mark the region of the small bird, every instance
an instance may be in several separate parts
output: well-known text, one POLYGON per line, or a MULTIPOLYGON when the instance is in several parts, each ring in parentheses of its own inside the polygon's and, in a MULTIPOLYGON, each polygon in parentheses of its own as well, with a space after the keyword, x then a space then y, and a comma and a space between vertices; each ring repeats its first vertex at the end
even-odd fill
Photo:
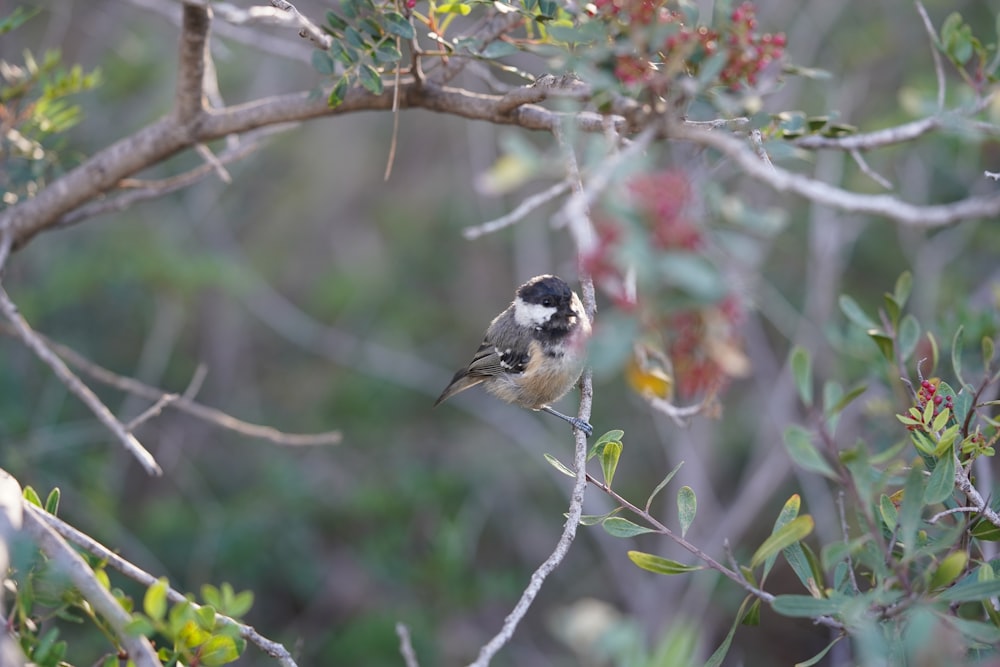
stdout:
POLYGON ((541 275, 532 278, 518 288, 514 300, 504 311, 494 318, 470 364, 457 372, 434 404, 436 406, 459 392, 480 384, 488 391, 504 401, 535 410, 542 410, 563 419, 590 436, 594 428, 586 421, 563 414, 548 406, 568 392, 578 380, 585 364, 586 344, 591 332, 591 323, 577 294, 561 279, 552 275, 541 275))

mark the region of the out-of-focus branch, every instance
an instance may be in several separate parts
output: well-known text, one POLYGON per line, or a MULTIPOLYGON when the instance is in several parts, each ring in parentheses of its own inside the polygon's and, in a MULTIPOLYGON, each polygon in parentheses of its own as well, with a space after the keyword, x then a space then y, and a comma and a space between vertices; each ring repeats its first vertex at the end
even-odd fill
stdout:
MULTIPOLYGON (((47 531, 55 533, 103 561, 125 576, 146 586, 150 586, 158 582, 157 578, 121 557, 89 536, 25 500, 24 502, 25 514, 47 531)), ((253 627, 244 624, 228 616, 216 613, 215 618, 221 622, 233 625, 239 628, 241 637, 254 644, 269 656, 275 658, 284 667, 298 667, 285 646, 261 636, 253 627)), ((174 603, 189 601, 187 597, 172 587, 167 588, 167 598, 174 603)), ((201 605, 191 602, 193 608, 199 609, 201 605)), ((128 616, 126 612, 115 602, 119 609, 128 616)), ((158 661, 153 664, 159 667, 158 661)))
POLYGON ((211 14, 208 7, 185 3, 183 7, 179 51, 178 73, 173 113, 180 127, 196 119, 204 109, 204 82, 207 46, 211 21, 211 14))
POLYGON ((0 314, 10 322, 12 333, 43 362, 47 365, 65 386, 82 401, 136 459, 150 475, 161 475, 162 471, 153 457, 113 414, 110 410, 84 382, 68 368, 64 361, 54 352, 45 339, 35 332, 21 314, 3 287, 0 287, 0 314))
POLYGON ((924 206, 914 205, 889 195, 870 195, 851 192, 805 176, 763 163, 744 141, 723 133, 702 130, 677 124, 670 129, 670 136, 716 150, 734 162, 742 172, 779 192, 791 192, 817 203, 845 211, 881 216, 904 225, 920 228, 940 227, 964 220, 997 217, 1000 213, 1000 195, 981 197, 971 197, 947 204, 924 206))
MULTIPOLYGON (((245 436, 267 440, 276 444, 292 446, 328 445, 341 443, 342 439, 341 431, 333 431, 311 434, 286 433, 272 427, 248 422, 232 416, 220 410, 200 404, 192 400, 188 391, 181 395, 167 392, 129 377, 120 375, 90 361, 70 348, 50 340, 35 331, 35 336, 51 351, 67 363, 98 382, 151 401, 162 409, 168 408, 182 412, 245 436)), ((16 329, 0 324, 0 334, 17 335, 16 329)))
POLYGON ((146 637, 128 632, 127 626, 133 618, 125 609, 98 580, 90 567, 83 559, 40 515, 46 514, 25 500, 23 516, 23 530, 36 544, 58 571, 66 575, 85 600, 109 623, 118 640, 128 653, 128 659, 140 667, 162 667, 154 648, 146 637))

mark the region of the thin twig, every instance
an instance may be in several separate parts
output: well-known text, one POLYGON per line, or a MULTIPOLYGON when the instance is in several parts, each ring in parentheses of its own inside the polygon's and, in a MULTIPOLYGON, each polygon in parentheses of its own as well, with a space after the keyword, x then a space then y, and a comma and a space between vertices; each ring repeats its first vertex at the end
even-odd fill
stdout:
POLYGON ((942 518, 949 515, 960 513, 977 513, 981 510, 977 507, 970 507, 966 506, 964 507, 958 507, 945 510, 940 512, 929 518, 927 522, 930 524, 934 524, 942 518))
POLYGON ((888 190, 892 190, 893 187, 890 181, 872 169, 858 149, 854 148, 849 150, 849 153, 864 174, 868 176, 877 183, 888 190))
POLYGON ((150 475, 161 475, 162 471, 154 458, 112 413, 109 409, 83 381, 69 369, 65 362, 55 353, 42 336, 35 332, 21 314, 5 290, 0 285, 0 313, 11 323, 14 334, 45 364, 50 368, 64 385, 83 402, 137 460, 150 475))
MULTIPOLYGON (((125 576, 146 586, 150 586, 158 582, 157 578, 128 561, 87 535, 38 507, 25 501, 26 516, 31 516, 46 525, 67 540, 103 561, 125 576)), ((219 621, 236 626, 239 630, 242 637, 259 648, 266 654, 278 660, 283 667, 298 667, 285 646, 261 636, 253 627, 216 612, 215 617, 219 621)), ((167 586, 167 598, 174 603, 189 601, 187 597, 175 589, 167 586)), ((201 605, 191 602, 194 609, 199 609, 201 605)), ((160 666, 158 660, 155 665, 160 666)))
POLYGON ((755 129, 750 132, 749 136, 750 142, 753 147, 755 152, 760 160, 773 169, 774 165, 771 161, 766 149, 763 144, 762 134, 759 129, 755 129))
POLYGON ((557 183, 542 192, 527 197, 511 212, 493 220, 463 230, 463 236, 467 239, 472 240, 497 231, 520 221, 540 207, 568 191, 572 186, 571 181, 565 180, 557 183))
POLYGON ((133 617, 110 592, 99 582, 90 566, 82 558, 50 525, 43 517, 47 514, 29 502, 24 501, 23 530, 36 544, 57 570, 67 577, 79 593, 110 626, 118 640, 128 653, 128 659, 140 667, 162 667, 154 648, 145 636, 129 631, 128 626, 133 617))
POLYGON ((161 414, 164 408, 181 397, 177 394, 163 394, 155 403, 126 424, 124 426, 127 431, 131 433, 139 426, 146 421, 161 414))
MULTIPOLYGON (((392 107, 393 125, 389 151, 384 176, 384 181, 388 181, 391 175, 396 153, 398 143, 399 121, 400 116, 399 99, 399 95, 401 75, 401 68, 398 63, 395 70, 395 80, 393 92, 393 103, 392 107)), ((396 46, 398 50, 401 43, 401 38, 396 37, 396 46)))
POLYGON ((691 418, 704 412, 708 406, 713 404, 716 396, 712 395, 707 396, 701 402, 688 406, 677 406, 665 399, 649 394, 643 396, 653 408, 669 417, 679 426, 687 426, 691 418))
POLYGON ((920 0, 916 0, 916 8, 921 18, 930 41, 930 48, 933 58, 938 87, 937 96, 937 104, 939 113, 944 110, 946 90, 946 83, 942 59, 937 46, 938 41, 934 27, 929 17, 923 4, 920 0))
POLYGON ((286 0, 271 0, 271 4, 275 7, 289 13, 300 28, 299 33, 300 36, 310 41, 317 47, 324 50, 329 49, 332 43, 332 37, 324 32, 320 27, 299 12, 297 8, 291 3, 286 0))
MULTIPOLYGON (((220 410, 194 402, 186 393, 170 402, 167 407, 189 414, 195 417, 248 437, 264 439, 280 445, 295 446, 338 444, 342 439, 342 434, 338 431, 334 431, 311 434, 286 433, 269 426, 259 425, 236 418, 220 410)), ((70 365, 97 381, 143 398, 153 401, 159 401, 162 396, 169 393, 126 376, 122 376, 92 362, 70 348, 50 340, 35 331, 36 336, 70 365)), ((13 329, 0 325, 0 333, 14 333, 13 329)))
POLYGON ((397 622, 395 627, 396 633, 400 641, 400 652, 403 658, 406 667, 419 667, 419 663, 414 649, 412 643, 408 627, 401 622, 397 622))

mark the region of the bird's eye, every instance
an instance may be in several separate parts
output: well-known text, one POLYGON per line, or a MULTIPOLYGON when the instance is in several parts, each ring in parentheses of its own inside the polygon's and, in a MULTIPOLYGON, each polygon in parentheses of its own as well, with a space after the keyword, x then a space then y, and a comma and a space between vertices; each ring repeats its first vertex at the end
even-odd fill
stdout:
POLYGON ((543 297, 541 304, 545 307, 551 307, 553 304, 553 300, 549 297, 545 297, 544 299, 543 297))

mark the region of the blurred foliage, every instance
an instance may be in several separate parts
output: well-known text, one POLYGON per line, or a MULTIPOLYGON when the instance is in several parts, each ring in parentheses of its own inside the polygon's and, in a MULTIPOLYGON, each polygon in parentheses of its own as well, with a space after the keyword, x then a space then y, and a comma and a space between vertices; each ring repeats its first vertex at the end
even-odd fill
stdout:
MULTIPOLYGON (((3 282, 34 326, 106 367, 181 392, 200 361, 210 368, 199 401, 288 431, 343 429, 346 442, 335 449, 294 450, 248 441, 169 411, 139 431, 168 472, 148 481, 55 379, 13 341, 3 340, 0 356, 0 466, 34 488, 62 488, 65 519, 184 591, 223 581, 256 595, 246 621, 298 651, 303 664, 401 665, 393 625, 408 623, 423 665, 467 662, 496 630, 559 532, 569 484, 542 457, 570 458, 566 429, 473 396, 434 412, 428 407, 462 355, 524 277, 550 270, 572 276, 575 259, 565 234, 545 229, 545 210, 516 227, 468 244, 460 229, 501 214, 560 174, 561 152, 547 137, 504 131, 429 114, 403 113, 392 181, 381 182, 393 122, 387 115, 343 116, 284 134, 258 156, 232 168, 234 185, 209 182, 108 218, 39 238, 9 263, 3 282)), ((906 572, 916 601, 859 637, 859 653, 876 661, 892 638, 875 631, 909 620, 894 649, 910 655, 940 629, 958 645, 994 621, 983 601, 942 598, 947 580, 971 587, 994 572, 984 527, 944 522, 887 552, 851 551, 874 593, 850 599, 833 487, 824 474, 872 470, 884 472, 850 508, 852 532, 870 518, 890 541, 893 493, 910 484, 895 518, 929 515, 926 477, 909 476, 887 457, 942 459, 936 447, 915 450, 896 415, 917 420, 894 361, 906 315, 933 334, 945 369, 956 330, 970 367, 984 337, 996 340, 998 238, 988 223, 929 231, 859 221, 729 180, 700 157, 675 149, 625 164, 597 207, 602 244, 588 261, 601 286, 594 425, 628 430, 628 449, 602 449, 600 461, 623 497, 646 498, 672 468, 685 500, 661 490, 649 510, 687 525, 687 539, 718 557, 727 538, 739 562, 770 570, 767 589, 800 596, 804 569, 784 550, 758 552, 796 493, 812 518, 818 603, 841 620, 900 596, 896 575, 906 572), (721 417, 680 431, 632 392, 697 394, 720 386, 721 417), (880 328, 885 290, 905 268, 913 275, 907 313, 873 339, 858 313, 880 328), (813 432, 839 414, 837 453, 817 448, 813 432), (808 428, 789 431, 779 457, 771 455, 785 428, 806 414, 808 428), (629 262, 637 266, 638 299, 622 288, 629 262), (961 538, 981 549, 961 563, 952 546, 961 538), (959 610, 958 620, 941 623, 948 602, 959 610), (839 406, 862 383, 868 391, 839 406)), ((490 3, 326 4, 302 1, 298 10, 325 19, 345 55, 287 61, 216 34, 214 55, 226 99, 252 98, 275 90, 316 88, 325 78, 376 88, 367 66, 391 77, 408 27, 436 28, 448 55, 481 59, 504 81, 521 81, 525 71, 575 71, 607 96, 650 100, 667 82, 648 47, 675 37, 693 58, 671 70, 671 100, 699 118, 747 112, 772 153, 849 189, 882 191, 858 166, 839 155, 798 153, 786 141, 809 131, 830 136, 894 125, 934 111, 937 86, 926 36, 915 10, 863 2, 759 2, 753 28, 724 1, 704 21, 687 7, 664 23, 626 21, 650 3, 592 3, 573 12, 545 1, 511 4, 529 20, 518 37, 483 48, 460 37, 490 3), (786 45, 736 90, 718 80, 731 56, 712 56, 695 25, 758 42, 784 33, 786 45), (612 41, 593 41, 600 17, 616 25, 612 41)), ((497 665, 701 664, 722 644, 730 665, 790 664, 820 653, 833 638, 821 628, 744 604, 741 589, 703 572, 656 578, 632 562, 670 571, 694 562, 652 532, 623 540, 594 529, 579 538, 497 665)), ((5 206, 36 192, 65 167, 168 108, 175 34, 160 18, 117 1, 98 2, 37 3, 0 21, 4 81, 0 141, 5 206), (25 57, 59 44, 64 56, 25 57)), ((868 154, 869 163, 911 201, 942 202, 965 196, 998 155, 987 134, 949 127, 914 144, 868 154)), ((965 104, 995 73, 995 14, 981 2, 927 2, 940 48, 950 63, 948 103, 965 104)), ((95 658, 109 649, 102 636, 47 619, 24 642, 40 664, 54 664, 64 644, 95 658)), ((913 363, 931 355, 929 339, 906 327, 907 377, 965 387, 952 373, 913 363)), ((569 135, 586 173, 607 159, 601 140, 569 135)), ((972 431, 955 440, 986 481, 994 465, 972 431)), ((97 385, 100 396, 126 420, 147 406, 97 385)), ((591 489, 586 512, 598 518, 615 508, 591 489)), ((169 638, 171 612, 143 613, 169 638)), ((816 612, 804 599, 787 598, 784 613, 816 612)), ((843 664, 842 641, 815 664, 843 664)), ((156 172, 174 173, 192 158, 180 155, 156 172)), ((240 664, 274 664, 250 648, 240 664)), ((130 599, 143 600, 147 590, 121 583, 130 599)))

